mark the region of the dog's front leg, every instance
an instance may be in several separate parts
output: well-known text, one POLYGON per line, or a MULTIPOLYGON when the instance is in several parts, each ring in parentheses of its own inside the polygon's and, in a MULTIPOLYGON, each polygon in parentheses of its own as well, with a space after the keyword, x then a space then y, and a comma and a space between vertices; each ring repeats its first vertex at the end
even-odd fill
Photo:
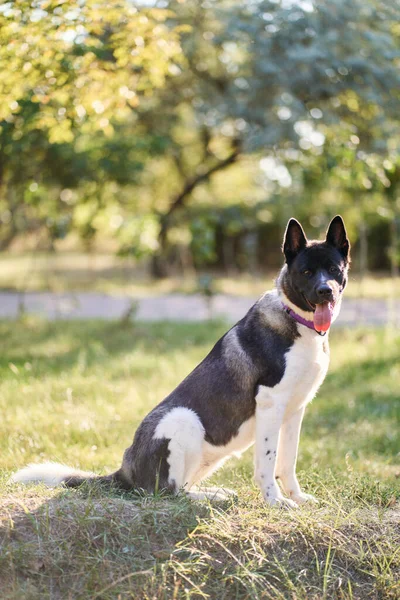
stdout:
POLYGON ((294 508, 298 505, 292 500, 288 499, 283 496, 275 478, 275 470, 279 439, 279 434, 285 408, 282 404, 282 398, 273 394, 272 389, 265 386, 259 386, 258 392, 256 398, 256 436, 255 459, 255 479, 261 490, 264 498, 268 504, 294 508))
POLYGON ((317 503, 318 501, 312 495, 302 492, 296 474, 296 465, 301 426, 305 408, 303 407, 285 419, 281 427, 280 433, 278 454, 277 458, 276 475, 281 482, 285 493, 296 502, 300 504, 309 501, 317 503))

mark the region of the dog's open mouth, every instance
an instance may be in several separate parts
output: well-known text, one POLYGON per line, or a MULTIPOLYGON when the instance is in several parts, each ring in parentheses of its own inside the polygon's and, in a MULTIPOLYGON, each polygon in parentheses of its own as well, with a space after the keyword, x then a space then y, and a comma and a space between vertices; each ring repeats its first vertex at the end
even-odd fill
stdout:
POLYGON ((318 304, 313 304, 304 296, 307 303, 310 307, 313 312, 313 321, 315 330, 319 332, 324 332, 328 331, 331 325, 335 305, 334 302, 325 302, 318 304))

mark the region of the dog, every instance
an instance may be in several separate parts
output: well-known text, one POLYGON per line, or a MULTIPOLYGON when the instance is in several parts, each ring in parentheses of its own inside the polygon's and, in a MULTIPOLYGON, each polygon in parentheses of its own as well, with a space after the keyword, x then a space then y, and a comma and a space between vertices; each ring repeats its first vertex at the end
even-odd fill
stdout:
POLYGON ((284 265, 277 279, 275 289, 264 294, 250 309, 247 314, 218 341, 208 355, 180 384, 177 388, 147 415, 137 430, 132 445, 125 451, 121 468, 111 475, 99 476, 54 463, 32 464, 17 472, 12 479, 19 483, 42 482, 50 486, 61 485, 74 488, 89 480, 117 486, 126 490, 145 490, 152 493, 162 490, 176 494, 182 490, 195 499, 208 498, 222 500, 234 492, 217 488, 200 488, 195 486, 215 472, 229 457, 238 456, 255 442, 255 478, 268 505, 294 508, 304 502, 317 500, 302 491, 296 476, 296 463, 301 425, 306 405, 312 400, 327 374, 329 359, 328 332, 340 309, 342 294, 346 286, 350 259, 350 246, 343 219, 338 215, 330 222, 324 241, 308 241, 300 223, 293 218, 289 220, 283 241, 284 265))

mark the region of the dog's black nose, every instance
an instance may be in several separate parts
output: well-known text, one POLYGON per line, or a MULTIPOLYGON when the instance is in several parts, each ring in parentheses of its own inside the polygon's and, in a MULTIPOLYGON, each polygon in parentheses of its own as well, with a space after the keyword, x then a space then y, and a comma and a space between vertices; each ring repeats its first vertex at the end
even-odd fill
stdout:
POLYGON ((320 299, 324 301, 326 300, 327 301, 333 299, 333 294, 332 290, 329 285, 325 284, 322 284, 317 290, 317 294, 320 299))

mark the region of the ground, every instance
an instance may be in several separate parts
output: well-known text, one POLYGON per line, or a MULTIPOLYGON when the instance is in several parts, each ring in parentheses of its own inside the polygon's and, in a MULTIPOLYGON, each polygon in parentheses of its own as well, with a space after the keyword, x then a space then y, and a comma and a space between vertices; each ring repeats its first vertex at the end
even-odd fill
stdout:
POLYGON ((100 489, 50 490, 37 486, 25 488, 7 483, 11 472, 29 462, 53 459, 99 472, 109 472, 119 466, 123 450, 130 444, 135 429, 146 412, 165 396, 203 357, 226 326, 220 322, 190 324, 160 323, 48 322, 26 319, 13 323, 0 323, 2 341, 0 406, 3 417, 1 422, 0 573, 3 599, 113 598, 160 599, 212 598, 225 599, 397 599, 400 595, 400 473, 398 436, 400 417, 399 363, 400 334, 390 329, 333 331, 331 348, 332 362, 328 378, 306 414, 300 450, 299 477, 306 490, 319 497, 320 505, 285 512, 265 506, 252 480, 252 454, 250 449, 241 459, 232 461, 210 482, 236 488, 239 499, 220 504, 193 502, 182 496, 176 499, 109 492, 100 489))

